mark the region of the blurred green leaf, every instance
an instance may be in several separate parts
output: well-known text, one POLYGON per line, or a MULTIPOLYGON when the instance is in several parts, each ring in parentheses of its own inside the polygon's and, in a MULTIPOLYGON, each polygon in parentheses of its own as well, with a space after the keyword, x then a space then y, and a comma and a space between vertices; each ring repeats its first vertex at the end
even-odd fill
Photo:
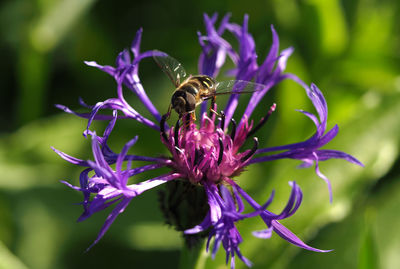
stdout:
POLYGON ((379 268, 378 263, 379 259, 378 258, 377 250, 376 241, 372 232, 369 222, 366 225, 364 234, 362 237, 362 241, 360 245, 359 264, 358 268, 361 269, 375 269, 379 268))
POLYGON ((87 12, 95 0, 57 0, 59 1, 46 2, 42 3, 40 12, 36 13, 36 17, 32 18, 33 24, 27 28, 27 40, 23 40, 23 45, 19 46, 18 72, 20 92, 19 107, 18 116, 20 123, 26 123, 37 118, 43 114, 43 105, 46 100, 47 90, 49 79, 50 62, 48 52, 52 50, 78 22, 78 19, 87 12))
POLYGON ((64 38, 66 33, 72 29, 72 27, 76 25, 80 17, 84 15, 95 2, 95 0, 59 0, 57 1, 52 1, 50 5, 46 4, 42 5, 44 9, 41 16, 36 21, 30 32, 30 39, 33 49, 39 52, 45 52, 52 49, 64 38))
POLYGON ((183 244, 181 236, 177 231, 163 223, 139 223, 131 227, 128 235, 130 244, 136 249, 151 250, 162 250, 181 249, 183 244), (151 233, 151 237, 147 236, 151 233))
POLYGON ((25 266, 15 255, 10 252, 4 244, 0 241, 0 269, 25 269, 29 268, 25 266))
POLYGON ((19 129, 14 133, 8 136, 4 136, 0 138, 0 168, 2 172, 0 179, 0 188, 10 190, 22 190, 28 188, 36 188, 40 186, 51 185, 57 184, 66 175, 68 170, 73 169, 78 170, 77 167, 70 166, 55 153, 51 148, 51 145, 62 151, 65 151, 72 155, 82 153, 85 149, 84 144, 89 145, 89 142, 82 138, 81 134, 86 123, 80 119, 67 114, 62 114, 51 118, 36 121, 19 129))
POLYGON ((312 5, 316 10, 316 15, 320 32, 321 38, 321 45, 323 53, 327 56, 330 56, 340 54, 346 48, 348 40, 348 36, 346 24, 343 12, 341 6, 341 1, 337 0, 326 0, 322 1, 314 0, 309 0, 305 3, 312 5))
POLYGON ((374 189, 369 193, 365 193, 359 197, 350 215, 340 222, 330 224, 321 230, 322 235, 312 242, 314 244, 322 244, 325 242, 333 247, 334 251, 328 254, 317 255, 300 253, 290 262, 289 267, 296 265, 297 268, 321 267, 328 268, 337 268, 340 266, 346 268, 398 268, 400 264, 398 257, 399 243, 399 235, 397 231, 400 224, 400 218, 398 212, 400 208, 400 187, 398 176, 380 190, 374 189))
POLYGON ((33 268, 52 269, 55 263, 56 254, 58 253, 57 247, 61 242, 65 240, 65 233, 61 233, 56 219, 50 214, 51 212, 42 204, 44 201, 25 199, 24 202, 23 207, 19 209, 17 213, 19 218, 18 221, 22 232, 20 237, 17 242, 17 255, 33 268))

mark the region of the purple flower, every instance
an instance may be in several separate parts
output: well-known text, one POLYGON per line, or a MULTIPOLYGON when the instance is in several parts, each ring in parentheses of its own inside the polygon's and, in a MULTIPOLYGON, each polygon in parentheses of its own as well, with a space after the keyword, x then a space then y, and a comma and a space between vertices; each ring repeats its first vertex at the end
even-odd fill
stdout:
POLYGON ((294 214, 301 203, 302 197, 302 192, 295 182, 290 182, 292 189, 292 193, 286 206, 279 215, 274 214, 265 209, 273 201, 274 192, 262 207, 258 204, 234 182, 230 182, 232 185, 233 195, 223 184, 219 185, 219 190, 215 184, 206 184, 204 185, 210 206, 210 211, 206 216, 202 223, 184 232, 187 234, 197 233, 211 228, 208 238, 207 245, 207 250, 209 249, 211 238, 215 238, 212 250, 212 257, 214 257, 221 243, 226 251, 226 263, 231 256, 231 268, 234 268, 234 261, 235 253, 247 266, 251 267, 251 262, 240 253, 239 244, 243 241, 241 236, 235 225, 238 221, 253 217, 260 216, 267 226, 267 230, 253 232, 254 236, 261 238, 269 238, 274 230, 280 236, 293 244, 308 250, 320 252, 328 252, 326 251, 313 248, 307 245, 289 230, 277 221, 286 218, 294 214), (242 197, 256 210, 252 213, 242 214, 244 207, 242 197))
MULTIPOLYGON (((151 56, 163 57, 164 53, 157 51, 148 51, 141 53, 139 47, 143 30, 138 31, 131 47, 132 59, 127 49, 120 53, 116 61, 116 67, 100 65, 94 62, 85 62, 90 66, 95 67, 109 74, 115 79, 117 87, 117 96, 88 107, 82 100, 81 104, 90 109, 91 113, 77 113, 62 105, 57 106, 69 113, 88 119, 88 123, 83 135, 92 137, 93 161, 86 161, 75 158, 55 149, 56 153, 69 162, 84 167, 80 177, 80 187, 64 182, 70 187, 83 193, 83 213, 78 220, 83 220, 95 213, 115 204, 93 245, 99 241, 119 214, 123 212, 132 199, 147 190, 162 184, 173 181, 191 186, 200 186, 208 205, 203 221, 199 224, 181 229, 187 235, 208 231, 208 250, 212 237, 215 241, 211 251, 213 258, 221 245, 226 250, 227 264, 230 258, 231 269, 235 266, 235 254, 247 265, 251 267, 251 262, 240 253, 239 244, 243 241, 235 223, 254 217, 260 217, 267 227, 263 230, 254 232, 254 236, 261 238, 269 238, 274 232, 287 241, 297 246, 308 250, 320 252, 324 251, 308 246, 287 228, 278 221, 292 216, 300 206, 302 199, 302 193, 299 186, 294 182, 290 182, 292 191, 287 204, 279 215, 266 210, 273 198, 273 193, 264 205, 260 205, 255 201, 234 181, 234 177, 243 172, 250 164, 286 158, 303 160, 302 168, 316 163, 316 174, 328 183, 330 195, 332 197, 330 182, 319 170, 319 162, 334 158, 340 158, 362 166, 358 160, 344 152, 320 149, 337 135, 339 127, 335 126, 327 133, 327 105, 321 91, 313 84, 309 87, 294 74, 284 73, 288 57, 294 50, 290 48, 279 52, 279 40, 275 29, 271 26, 273 40, 270 50, 262 64, 258 65, 254 39, 248 31, 248 16, 244 17, 243 26, 229 22, 229 15, 224 17, 216 28, 217 15, 210 17, 205 14, 206 35, 198 34, 202 51, 199 58, 199 73, 216 77, 228 56, 233 61, 235 68, 227 72, 237 80, 252 81, 264 85, 262 89, 253 93, 244 113, 237 124, 233 117, 238 103, 239 94, 232 94, 219 117, 214 113, 207 117, 207 102, 202 103, 198 125, 194 120, 186 120, 183 125, 179 120, 172 128, 167 124, 168 114, 161 115, 149 99, 140 81, 138 70, 140 61, 151 56), (289 145, 261 148, 255 133, 263 127, 277 106, 273 103, 262 119, 255 125, 251 119, 252 113, 267 92, 284 79, 291 79, 301 85, 317 111, 317 116, 309 112, 299 110, 314 122, 317 129, 315 134, 305 141, 289 145), (138 136, 127 142, 120 153, 115 153, 106 143, 119 118, 133 119, 159 132, 161 143, 169 150, 169 157, 152 157, 127 154, 128 150, 138 141, 138 136), (124 85, 134 93, 154 118, 146 118, 127 103, 122 93, 124 85), (163 167, 169 168, 169 172, 136 184, 129 184, 129 179, 140 173, 163 167), (109 120, 109 124, 101 137, 90 129, 92 120, 109 120), (226 33, 231 33, 238 40, 239 46, 238 52, 222 37, 226 33), (244 213, 243 199, 254 209, 251 213, 244 213), (132 161, 149 163, 135 168, 131 168, 132 161), (253 147, 244 150, 244 143, 249 140, 253 140, 253 147), (98 113, 106 109, 114 111, 112 116, 98 113), (119 110, 124 115, 117 115, 119 110)), ((162 207, 173 211, 174 217, 180 217, 177 210, 162 204, 162 207)), ((191 215, 190 208, 182 214, 184 218, 191 215)), ((180 195, 177 190, 170 195, 180 195)), ((185 202, 177 197, 180 203, 185 202)))
POLYGON ((255 163, 287 158, 302 160, 303 164, 299 167, 309 167, 315 162, 315 170, 318 176, 325 180, 328 186, 330 196, 330 200, 332 203, 332 195, 331 184, 327 177, 320 172, 319 167, 319 161, 323 161, 334 158, 344 159, 352 163, 362 166, 364 165, 362 163, 352 156, 340 151, 332 150, 321 150, 320 148, 322 147, 334 138, 338 132, 338 126, 336 125, 330 130, 325 133, 327 124, 327 105, 323 95, 316 85, 313 84, 309 87, 302 83, 300 83, 306 90, 308 96, 312 102, 318 113, 318 118, 310 112, 299 110, 302 113, 311 119, 315 124, 317 129, 315 134, 306 141, 287 145, 260 149, 256 151, 256 154, 279 151, 283 151, 283 152, 266 156, 253 158, 249 163, 255 163))

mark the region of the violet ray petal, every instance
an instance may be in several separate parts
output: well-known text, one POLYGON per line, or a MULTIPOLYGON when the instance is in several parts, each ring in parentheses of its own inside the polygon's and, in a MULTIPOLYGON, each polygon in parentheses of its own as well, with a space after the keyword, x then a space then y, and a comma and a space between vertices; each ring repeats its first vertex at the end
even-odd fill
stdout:
POLYGON ((129 149, 137 142, 138 138, 138 136, 135 136, 134 138, 127 142, 124 146, 122 150, 118 156, 116 163, 116 169, 117 171, 121 171, 122 169, 122 162, 124 161, 125 157, 126 156, 129 149))
POLYGON ((120 52, 116 58, 115 65, 116 63, 117 69, 119 69, 130 65, 131 61, 129 53, 127 49, 124 49, 124 50, 120 52))
POLYGON ((317 117, 313 114, 309 112, 299 109, 295 110, 303 114, 312 120, 318 129, 319 123, 319 121, 317 117))
POLYGON ((77 220, 77 222, 81 222, 92 216, 93 214, 101 211, 111 206, 112 205, 117 203, 123 199, 123 196, 120 195, 120 196, 113 200, 109 201, 105 200, 100 196, 95 196, 88 206, 87 210, 85 210, 77 220))
POLYGON ((221 208, 219 204, 215 198, 215 196, 214 196, 210 186, 207 184, 208 185, 204 185, 205 189, 208 199, 208 203, 210 207, 210 217, 212 224, 215 224, 221 217, 221 208))
POLYGON ((321 147, 325 145, 329 142, 334 138, 335 138, 338 133, 339 129, 338 125, 336 125, 324 135, 321 137, 320 138, 318 143, 318 147, 321 147))
POLYGON ((235 199, 237 203, 238 207, 238 211, 237 209, 238 213, 239 213, 243 212, 244 208, 244 204, 236 189, 237 188, 233 188, 234 196, 235 194, 235 199))
POLYGON ((265 95, 265 94, 269 92, 269 91, 273 85, 273 83, 268 83, 270 84, 265 84, 265 89, 264 89, 259 92, 255 92, 251 97, 249 101, 245 111, 243 115, 239 124, 239 128, 242 125, 245 118, 249 119, 251 115, 254 110, 258 105, 261 100, 265 95))
POLYGON ((149 98, 146 93, 143 87, 137 74, 134 74, 132 77, 133 81, 132 85, 127 87, 130 89, 134 91, 147 109, 153 116, 159 123, 161 119, 161 116, 159 112, 149 98))
POLYGON ((137 196, 144 192, 157 186, 172 180, 182 177, 182 175, 178 173, 169 173, 171 174, 162 175, 152 179, 142 182, 136 184, 128 185, 127 187, 124 191, 124 195, 132 197, 137 196))
MULTIPOLYGON (((97 166, 98 166, 105 169, 110 173, 112 173, 112 170, 105 159, 100 147, 99 140, 96 138, 98 138, 95 133, 94 134, 92 137, 92 150, 95 161, 97 166)), ((90 165, 90 161, 88 161, 89 163, 90 165)))
POLYGON ((130 48, 132 53, 133 53, 134 57, 134 58, 139 57, 140 53, 140 47, 141 41, 143 30, 143 28, 139 28, 139 29, 136 33, 130 48))
POLYGON ((286 68, 288 58, 290 57, 294 50, 292 47, 289 47, 281 52, 279 56, 276 68, 274 72, 274 75, 275 77, 280 75, 286 68))
POLYGON ((118 114, 117 110, 114 110, 113 113, 113 118, 109 123, 106 128, 103 134, 103 139, 105 140, 104 143, 105 145, 105 141, 106 142, 114 127, 117 119, 118 118, 118 114))
POLYGON ((318 252, 329 252, 333 250, 322 250, 311 247, 306 244, 300 239, 292 232, 276 220, 272 220, 271 224, 273 228, 274 231, 281 237, 287 241, 299 247, 303 248, 307 250, 318 252))
MULTIPOLYGON (((241 260, 247 265, 245 266, 252 267, 252 265, 253 265, 251 261, 242 255, 239 249, 239 248, 235 251, 240 260, 241 260)), ((235 267, 233 262, 233 268, 232 266, 231 264, 231 269, 234 269, 235 267)))
MULTIPOLYGON (((62 110, 67 113, 75 115, 82 118, 88 119, 91 117, 91 113, 80 113, 76 112, 65 106, 64 105, 56 104, 55 107, 62 110)), ((112 120, 113 118, 113 116, 109 115, 97 115, 92 119, 97 120, 112 120)), ((124 116, 118 116, 119 119, 123 118, 125 119, 130 118, 132 117, 124 116)))
POLYGON ((220 25, 217 30, 217 34, 221 37, 224 32, 227 26, 227 25, 229 22, 231 15, 230 13, 227 13, 222 19, 220 23, 220 25))
POLYGON ((282 219, 287 218, 293 215, 297 210, 301 204, 303 195, 298 185, 293 181, 288 183, 292 186, 292 191, 289 199, 286 206, 282 211, 276 218, 277 219, 282 219))
POLYGON ((82 99, 84 98, 79 97, 78 99, 78 103, 82 106, 86 108, 92 109, 93 106, 91 106, 85 103, 86 102, 82 99))
POLYGON ((344 152, 335 150, 317 150, 316 152, 319 158, 319 161, 324 161, 333 158, 339 159, 343 159, 347 161, 358 165, 362 167, 364 167, 364 164, 363 164, 358 160, 354 157, 344 152))
POLYGON ((58 150, 53 147, 50 148, 56 153, 63 159, 73 164, 81 166, 85 166, 88 167, 89 165, 86 161, 79 159, 78 159, 67 154, 58 150))
POLYGON ((138 174, 148 171, 153 170, 164 166, 167 164, 161 163, 157 163, 155 164, 151 164, 135 168, 124 171, 123 172, 122 174, 126 174, 127 177, 131 177, 138 174))
POLYGON ((115 207, 107 218, 98 235, 95 241, 88 247, 86 251, 90 250, 95 244, 99 242, 99 241, 104 235, 116 218, 119 214, 123 212, 131 200, 133 198, 125 198, 115 207))
POLYGON ((80 173, 79 180, 79 181, 81 188, 82 188, 86 189, 88 186, 88 176, 89 172, 90 172, 94 169, 90 168, 88 168, 84 170, 80 173))
POLYGON ((114 174, 110 167, 109 166, 105 167, 100 166, 99 164, 91 161, 88 161, 89 164, 91 168, 95 171, 96 175, 103 178, 107 180, 108 184, 112 185, 115 188, 120 188, 120 183, 118 179, 114 174))
POLYGON ((195 227, 188 229, 184 231, 184 234, 193 234, 201 232, 206 230, 212 225, 210 215, 210 211, 209 211, 204 219, 200 224, 195 226, 195 227))
MULTIPOLYGON (((269 74, 271 73, 275 63, 279 50, 279 38, 273 26, 274 25, 271 25, 272 39, 272 43, 268 54, 263 63, 260 67, 258 71, 259 73, 264 74, 269 74)), ((260 83, 262 82, 256 81, 260 83)))
POLYGON ((269 239, 272 235, 273 228, 272 226, 269 228, 264 230, 258 231, 254 231, 252 232, 253 236, 254 236, 261 239, 269 239))
POLYGON ((220 186, 220 191, 222 195, 222 197, 225 203, 226 208, 225 209, 230 211, 235 210, 236 206, 235 207, 235 203, 229 191, 225 186, 221 185, 220 186))
POLYGON ((66 181, 62 180, 60 182, 75 190, 80 191, 84 191, 82 188, 75 186, 66 181))
POLYGON ((84 61, 85 64, 89 66, 97 68, 111 75, 111 76, 115 76, 116 74, 116 69, 114 67, 106 65, 104 66, 97 64, 97 62, 93 61, 84 61))
POLYGON ((323 174, 320 171, 319 166, 319 162, 318 157, 316 153, 313 153, 315 160, 315 171, 318 176, 319 177, 323 179, 327 185, 329 193, 329 198, 331 204, 333 200, 333 196, 331 183, 327 177, 323 174))

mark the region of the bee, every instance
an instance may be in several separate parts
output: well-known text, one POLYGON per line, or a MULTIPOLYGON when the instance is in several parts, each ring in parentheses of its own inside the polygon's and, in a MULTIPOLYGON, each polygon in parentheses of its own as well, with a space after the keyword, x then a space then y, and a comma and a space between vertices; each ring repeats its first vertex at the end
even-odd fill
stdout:
POLYGON ((167 114, 169 116, 172 109, 176 111, 180 119, 189 114, 194 121, 196 119, 195 112, 196 107, 205 101, 211 100, 210 111, 218 115, 218 113, 214 110, 216 102, 216 96, 227 94, 234 94, 251 93, 265 89, 265 85, 241 80, 233 80, 218 82, 212 77, 205 75, 190 75, 188 76, 182 64, 172 57, 162 52, 156 52, 153 56, 156 63, 169 78, 175 86, 175 90, 172 95, 167 114))

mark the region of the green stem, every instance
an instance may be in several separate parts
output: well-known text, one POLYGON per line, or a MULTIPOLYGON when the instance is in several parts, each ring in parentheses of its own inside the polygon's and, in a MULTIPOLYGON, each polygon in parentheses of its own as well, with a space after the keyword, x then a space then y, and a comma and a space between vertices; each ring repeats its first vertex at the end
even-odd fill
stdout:
POLYGON ((186 245, 183 246, 181 252, 179 267, 181 269, 204 269, 206 264, 206 260, 208 257, 208 255, 206 251, 206 240, 203 240, 203 243, 200 243, 196 246, 189 249, 186 245))

